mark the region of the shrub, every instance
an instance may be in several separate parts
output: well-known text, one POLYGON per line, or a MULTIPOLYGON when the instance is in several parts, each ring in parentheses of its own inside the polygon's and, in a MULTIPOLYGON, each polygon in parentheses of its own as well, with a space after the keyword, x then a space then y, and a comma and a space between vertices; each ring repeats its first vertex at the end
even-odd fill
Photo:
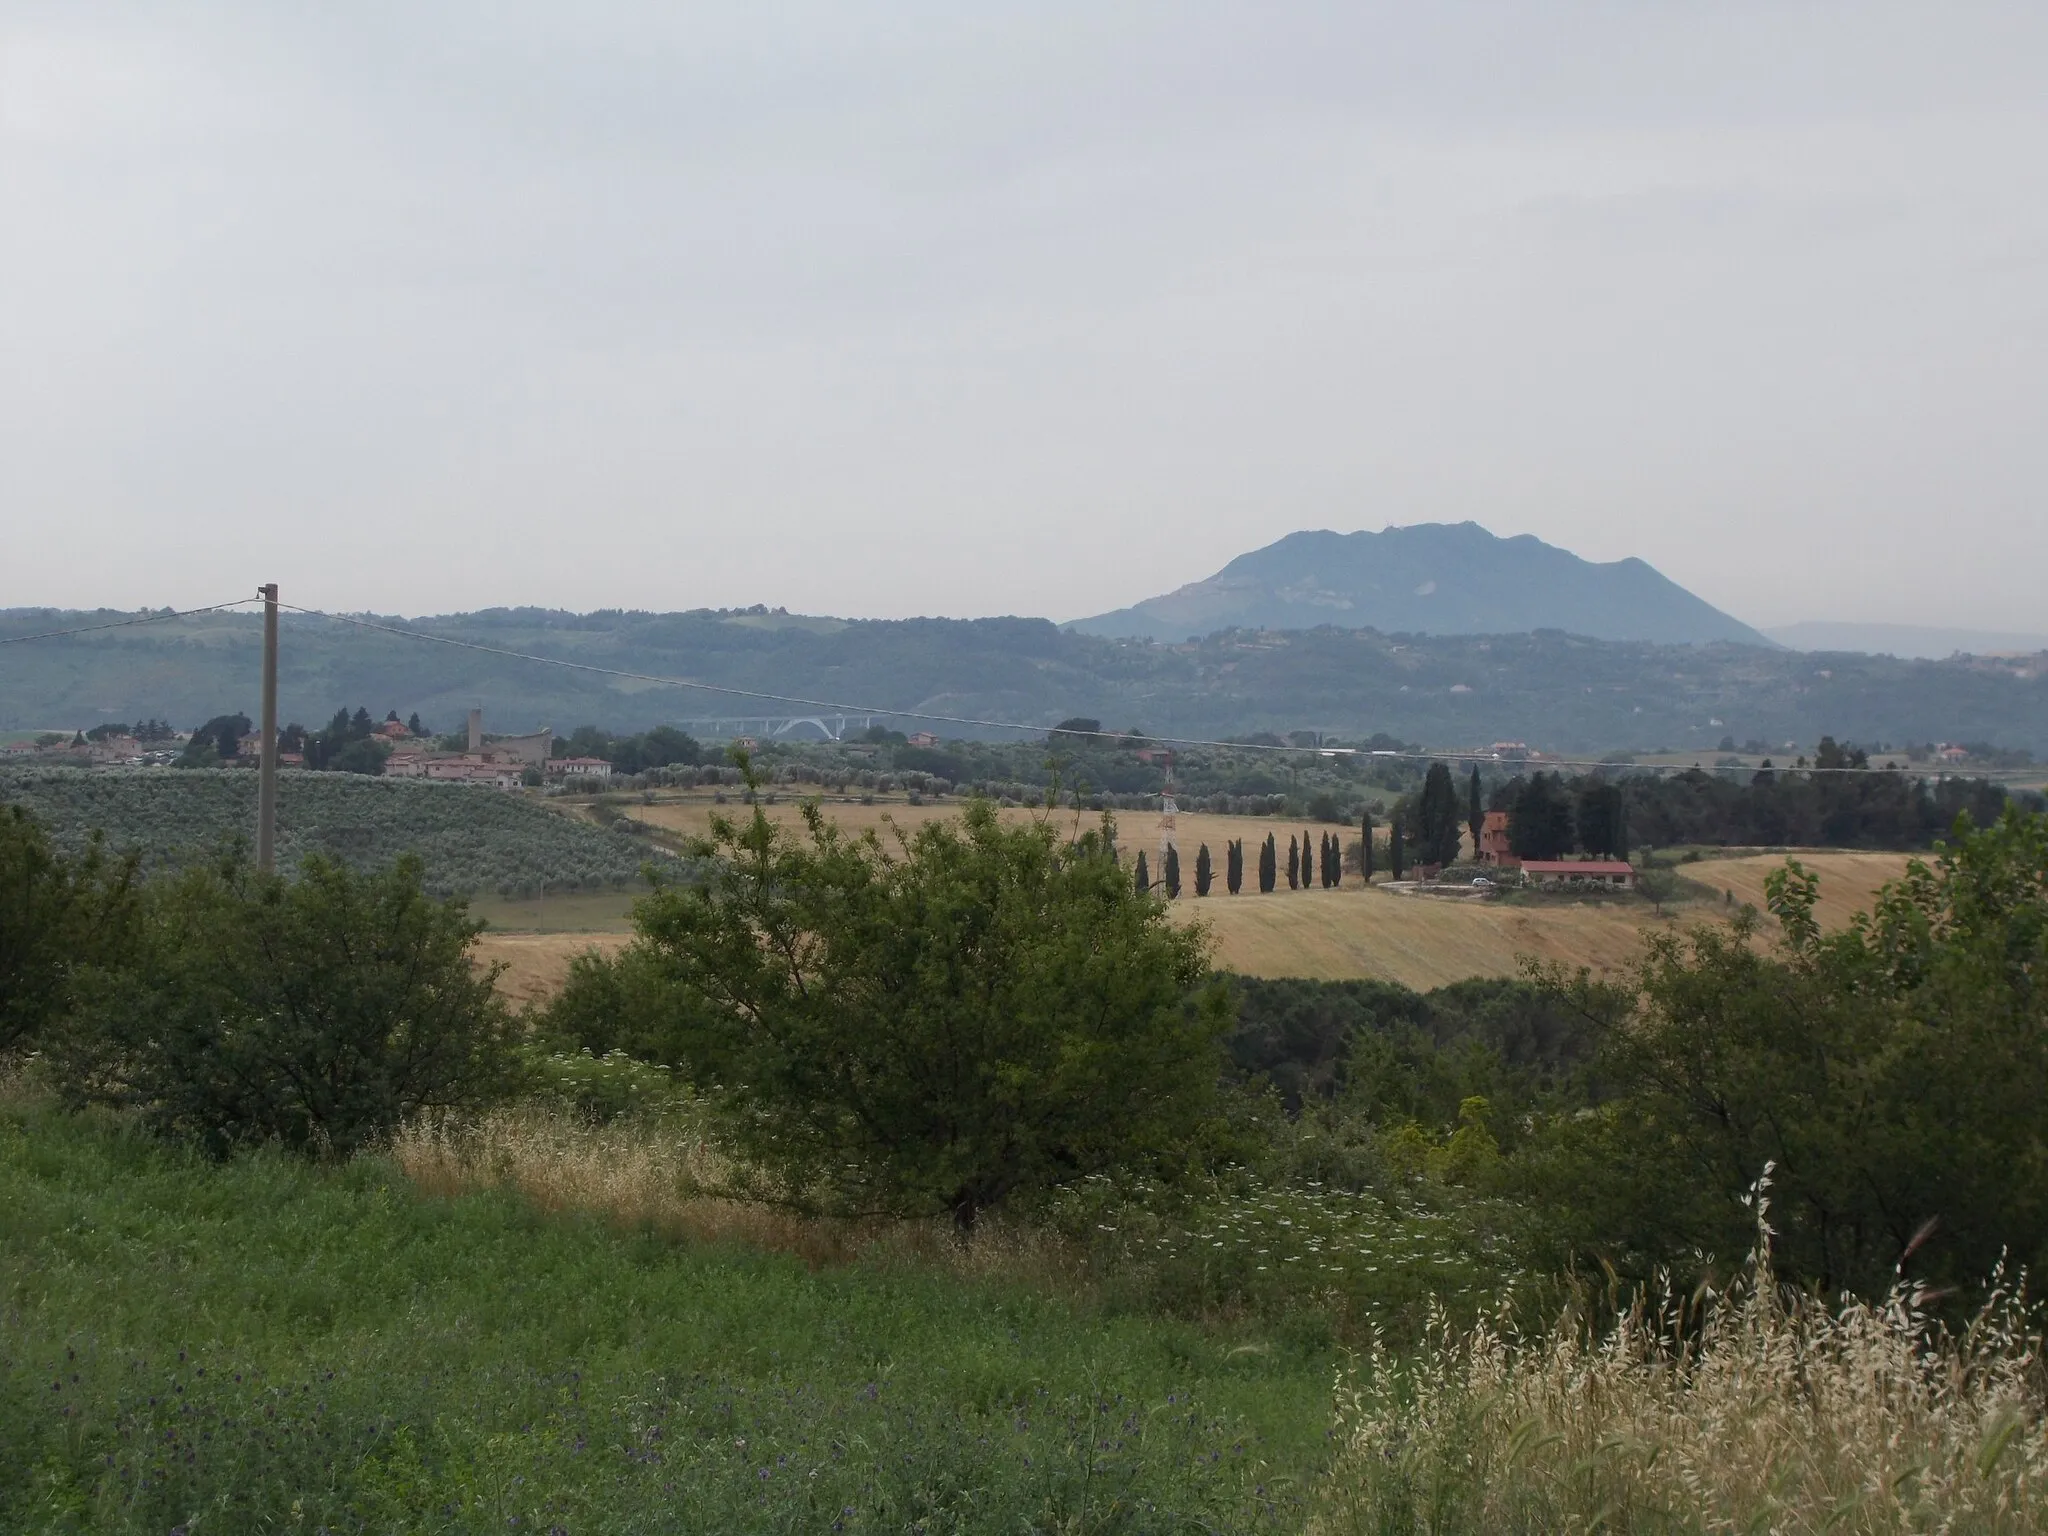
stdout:
POLYGON ((19 807, 0 807, 0 1054, 34 1048, 71 1007, 73 975, 81 966, 112 961, 125 951, 135 927, 136 865, 134 859, 109 859, 99 838, 90 840, 78 858, 68 858, 53 848, 40 825, 19 807))
POLYGON ((80 1015, 53 1052, 61 1085, 73 1103, 100 1102, 134 1108, 158 1132, 193 1138, 218 1155, 244 1144, 275 1141, 298 1150, 346 1154, 377 1140, 417 1110, 477 1106, 509 1088, 516 1079, 511 1020, 494 987, 496 971, 476 971, 469 951, 481 927, 458 900, 439 904, 424 893, 418 861, 405 858, 378 874, 360 875, 335 862, 312 856, 294 880, 260 876, 239 863, 189 872, 148 887, 132 965, 96 968, 82 978, 80 1015))
POLYGON ((1106 828, 1063 844, 1049 825, 1005 826, 985 802, 971 805, 960 823, 930 822, 889 850, 872 834, 850 840, 808 805, 803 833, 779 827, 758 810, 744 827, 714 817, 711 836, 692 850, 709 864, 703 883, 659 890, 636 907, 637 941, 620 960, 587 959, 555 1026, 602 1050, 585 1018, 609 989, 618 997, 628 1031, 661 1034, 695 1084, 722 1092, 739 1144, 796 1190, 818 1190, 837 1203, 909 1214, 948 1211, 963 1228, 1018 1189, 1053 1187, 1108 1168, 1144 1162, 1168 1170, 1212 1125, 1228 1001, 1220 987, 1188 1001, 1206 972, 1203 936, 1171 924, 1160 904, 1136 895, 1107 852, 1106 828), (649 972, 660 976, 659 1015, 640 1017, 649 972))

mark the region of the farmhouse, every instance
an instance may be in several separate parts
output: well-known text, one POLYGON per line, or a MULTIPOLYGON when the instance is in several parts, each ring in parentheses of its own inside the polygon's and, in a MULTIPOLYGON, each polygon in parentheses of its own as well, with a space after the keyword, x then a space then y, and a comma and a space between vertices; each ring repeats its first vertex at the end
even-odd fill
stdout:
POLYGON ((909 734, 907 744, 912 747, 919 748, 936 748, 939 744, 939 737, 934 733, 927 731, 921 731, 909 734))
POLYGON ((1527 860, 1521 864, 1526 883, 1545 889, 1565 889, 1577 887, 1608 889, 1628 889, 1634 886, 1636 872, 1629 863, 1611 860, 1554 861, 1527 860))
POLYGON ((607 761, 596 757, 581 756, 553 759, 546 764, 546 772, 552 776, 590 780, 607 781, 613 773, 613 766, 607 761))
POLYGON ((1506 868, 1520 867, 1522 862, 1513 852, 1510 844, 1508 824, 1509 814, 1506 810, 1494 810, 1485 812, 1480 833, 1477 854, 1479 862, 1506 868))

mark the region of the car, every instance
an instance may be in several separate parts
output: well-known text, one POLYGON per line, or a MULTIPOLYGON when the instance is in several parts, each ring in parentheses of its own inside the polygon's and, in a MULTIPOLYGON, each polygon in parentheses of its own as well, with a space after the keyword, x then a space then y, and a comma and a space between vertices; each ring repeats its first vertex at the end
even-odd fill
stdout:
POLYGON ((1471 879, 1471 885, 1476 888, 1493 888, 1495 884, 1489 877, 1479 876, 1471 879))

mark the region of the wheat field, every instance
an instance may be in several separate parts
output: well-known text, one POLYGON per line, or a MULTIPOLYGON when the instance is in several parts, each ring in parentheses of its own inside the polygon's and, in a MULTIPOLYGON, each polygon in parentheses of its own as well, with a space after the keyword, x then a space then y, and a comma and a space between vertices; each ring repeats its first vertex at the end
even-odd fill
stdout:
MULTIPOLYGON (((1405 896, 1362 887, 1354 874, 1338 890, 1278 890, 1268 897, 1255 894, 1256 847, 1274 833, 1284 866, 1286 838, 1333 829, 1264 818, 1182 813, 1177 822, 1184 895, 1172 910, 1179 921, 1201 921, 1210 931, 1218 967, 1251 976, 1389 980, 1422 990, 1470 977, 1514 975, 1523 955, 1605 973, 1630 960, 1649 926, 1717 917, 1743 903, 1763 906, 1765 878, 1785 862, 1782 853, 1709 858, 1682 868, 1687 879, 1714 892, 1732 892, 1733 904, 1680 904, 1661 917, 1647 904, 1601 900, 1494 902, 1405 896), (1235 837, 1246 843, 1247 892, 1232 899, 1223 885, 1224 846, 1235 837), (1209 845, 1218 876, 1208 899, 1192 897, 1194 850, 1209 845)), ((480 943, 483 958, 507 965, 502 984, 515 1002, 541 1001, 560 984, 574 955, 588 948, 612 949, 623 943, 628 925, 623 902, 599 916, 594 905, 559 904, 560 923, 583 931, 544 931, 554 925, 531 910, 506 908, 480 943)), ((1838 926, 1868 907, 1879 888, 1905 871, 1905 854, 1820 851, 1796 855, 1822 879, 1818 914, 1825 926, 1838 926)), ((873 803, 823 801, 825 815, 850 832, 904 830, 960 815, 959 802, 913 806, 900 799, 873 803)), ((738 819, 748 808, 701 794, 624 807, 630 816, 675 833, 702 834, 714 812, 738 819)), ((1149 813, 1123 813, 1117 838, 1127 857, 1141 848, 1157 862, 1157 817, 1149 813)), ((764 809, 773 820, 792 825, 800 816, 804 797, 783 795, 764 809)), ((1014 807, 1001 813, 1012 822, 1042 816, 1044 812, 1014 807)), ((1061 827, 1073 825, 1074 812, 1054 815, 1061 827)))

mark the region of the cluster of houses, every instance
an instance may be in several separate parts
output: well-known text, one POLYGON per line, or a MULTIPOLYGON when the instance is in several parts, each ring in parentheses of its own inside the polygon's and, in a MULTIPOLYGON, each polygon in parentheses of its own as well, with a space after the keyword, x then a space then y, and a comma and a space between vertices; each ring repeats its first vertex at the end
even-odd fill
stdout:
POLYGON ((53 759, 96 767, 135 766, 156 766, 170 763, 180 754, 186 738, 182 737, 144 742, 132 736, 116 735, 94 740, 75 740, 68 744, 42 746, 32 742, 16 742, 0 746, 0 759, 53 759))
POLYGON ((533 734, 484 740, 481 709, 472 709, 469 716, 467 749, 460 752, 444 752, 408 746, 395 748, 384 761, 385 777, 418 778, 513 791, 526 782, 528 771, 536 771, 546 780, 608 782, 613 770, 610 762, 590 756, 553 757, 553 728, 545 726, 533 734))

